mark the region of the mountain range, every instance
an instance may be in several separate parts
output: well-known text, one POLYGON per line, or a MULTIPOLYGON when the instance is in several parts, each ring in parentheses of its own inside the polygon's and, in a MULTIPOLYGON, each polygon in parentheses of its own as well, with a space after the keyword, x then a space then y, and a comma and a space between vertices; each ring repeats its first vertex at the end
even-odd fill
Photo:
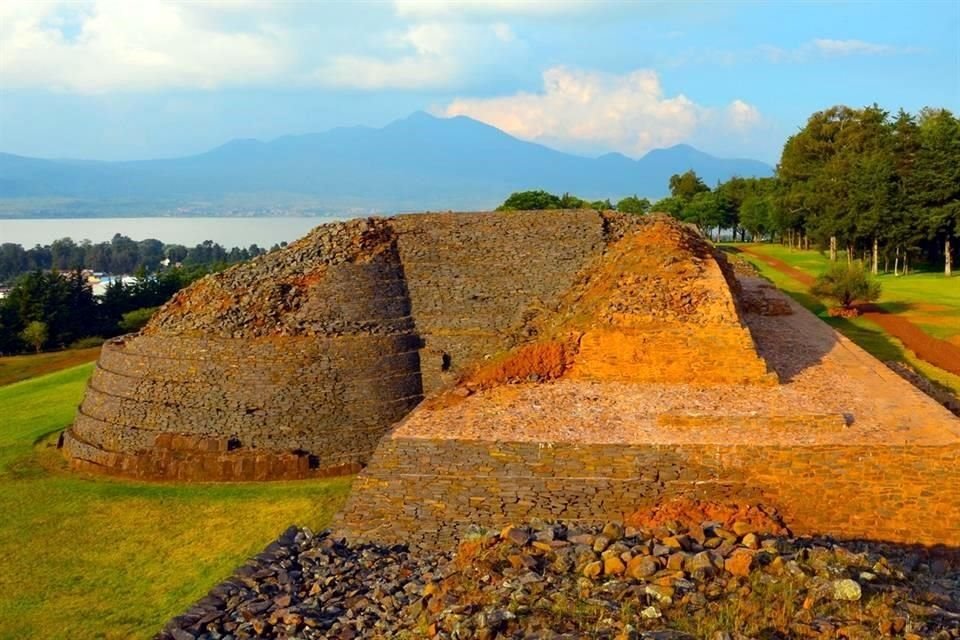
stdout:
POLYGON ((686 145, 654 150, 635 160, 615 152, 593 158, 569 154, 511 136, 496 128, 464 116, 441 118, 420 111, 381 128, 343 127, 320 133, 282 137, 269 142, 241 138, 199 155, 168 159, 114 162, 39 159, 0 153, 0 217, 73 217, 119 215, 257 215, 326 214, 493 208, 514 190, 543 189, 556 193, 569 192, 588 199, 619 198, 633 193, 653 199, 666 195, 669 176, 692 169, 710 185, 733 176, 769 176, 773 167, 757 160, 717 158, 686 145))

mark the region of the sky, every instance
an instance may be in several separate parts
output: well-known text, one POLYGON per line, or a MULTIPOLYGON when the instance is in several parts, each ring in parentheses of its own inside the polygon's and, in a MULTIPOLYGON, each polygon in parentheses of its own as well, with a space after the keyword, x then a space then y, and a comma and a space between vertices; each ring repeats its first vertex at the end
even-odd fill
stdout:
POLYGON ((777 161, 784 141, 814 112, 838 104, 860 106, 875 103, 891 111, 936 106, 960 112, 960 0, 924 2, 638 2, 507 0, 324 2, 96 0, 86 2, 0 1, 0 151, 36 157, 121 160, 197 154, 236 138, 267 139, 352 125, 381 126, 421 109, 439 116, 468 115, 525 139, 586 156, 616 151, 635 158, 654 148, 685 142, 715 155, 777 161))

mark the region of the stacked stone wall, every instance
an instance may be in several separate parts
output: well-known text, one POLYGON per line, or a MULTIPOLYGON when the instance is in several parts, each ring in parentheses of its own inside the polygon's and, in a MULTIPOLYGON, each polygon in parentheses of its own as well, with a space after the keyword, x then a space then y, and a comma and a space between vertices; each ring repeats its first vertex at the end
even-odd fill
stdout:
POLYGON ((410 438, 384 439, 367 469, 358 477, 347 505, 338 517, 338 533, 385 542, 411 541, 427 546, 451 540, 473 523, 494 527, 540 518, 597 523, 622 518, 664 500, 679 497, 722 502, 763 503, 778 509, 795 533, 960 547, 960 450, 955 446, 791 445, 670 445, 491 442, 410 438))
POLYGON ((387 427, 407 414, 422 398, 419 357, 420 339, 417 335, 393 231, 379 220, 322 227, 284 253, 280 252, 204 280, 175 296, 140 334, 106 343, 64 446, 75 467, 142 477, 230 480, 303 477, 358 469, 367 459, 387 427))
POLYGON ((554 212, 517 212, 470 214, 441 214, 398 216, 391 222, 399 236, 398 245, 418 331, 425 343, 421 354, 422 378, 426 394, 452 381, 467 367, 516 344, 536 316, 554 309, 559 299, 574 282, 578 274, 612 242, 641 219, 586 211, 562 211, 554 212))
POLYGON ((199 281, 166 304, 140 334, 106 344, 64 446, 74 466, 141 477, 230 480, 257 477, 302 477, 358 467, 366 462, 383 433, 431 391, 454 379, 465 366, 513 345, 532 316, 542 312, 570 287, 578 272, 637 221, 587 210, 545 213, 432 214, 352 221, 321 226, 287 248, 199 281), (170 446, 172 437, 183 437, 182 446, 170 446), (255 470, 247 458, 261 460, 255 470))

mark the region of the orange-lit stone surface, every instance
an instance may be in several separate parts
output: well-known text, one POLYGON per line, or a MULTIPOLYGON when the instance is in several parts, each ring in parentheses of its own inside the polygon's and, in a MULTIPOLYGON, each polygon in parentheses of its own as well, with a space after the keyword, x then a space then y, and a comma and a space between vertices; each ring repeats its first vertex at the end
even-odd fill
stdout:
POLYGON ((140 334, 107 343, 74 424, 63 436, 64 449, 75 468, 138 477, 192 481, 305 478, 364 469, 336 523, 339 531, 360 538, 429 544, 451 538, 471 523, 492 526, 538 518, 599 522, 654 509, 665 502, 763 504, 777 511, 795 532, 960 547, 960 420, 769 285, 734 273, 723 257, 694 230, 671 219, 580 211, 413 215, 324 225, 288 248, 202 281, 180 293, 140 334))
MULTIPOLYGON (((786 297, 792 315, 745 315, 759 352, 779 377, 779 385, 658 383, 584 380, 574 376, 540 384, 524 383, 477 389, 456 402, 422 405, 395 428, 358 479, 339 526, 353 535, 392 540, 398 531, 428 544, 453 536, 473 521, 494 526, 537 518, 591 521, 628 517, 640 509, 678 498, 717 502, 762 503, 777 509, 795 532, 960 547, 960 420, 786 297)), ((766 286, 758 281, 742 280, 749 293, 766 286)))

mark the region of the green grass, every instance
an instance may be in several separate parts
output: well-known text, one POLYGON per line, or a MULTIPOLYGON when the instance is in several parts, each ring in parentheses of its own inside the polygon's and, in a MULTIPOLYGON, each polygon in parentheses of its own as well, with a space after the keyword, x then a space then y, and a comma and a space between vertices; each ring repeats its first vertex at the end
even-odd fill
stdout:
POLYGON ((52 434, 69 424, 93 365, 84 365, 0 388, 0 558, 0 639, 147 638, 157 632, 165 620, 176 615, 292 523, 322 528, 341 504, 349 488, 350 479, 273 483, 175 485, 94 478, 66 472, 52 434))
MULTIPOLYGON (((762 275, 772 281, 779 288, 859 346, 880 360, 902 362, 909 365, 930 380, 960 395, 960 377, 933 366, 919 358, 899 341, 874 323, 862 318, 846 319, 827 316, 827 306, 809 293, 808 287, 752 255, 740 252, 740 256, 755 265, 762 275)), ((946 278, 941 274, 917 273, 906 276, 880 275, 883 291, 879 304, 891 312, 904 314, 926 331, 928 326, 918 320, 920 316, 936 318, 939 322, 928 332, 944 340, 960 333, 960 277, 946 278), (935 311, 928 310, 925 305, 935 305, 940 308, 935 311), (916 305, 924 306, 924 311, 911 310, 916 305)), ((826 269, 828 258, 819 252, 794 250, 778 245, 756 245, 750 247, 761 254, 778 259, 814 277, 826 269)), ((738 245, 726 245, 735 252, 738 245)))
MULTIPOLYGON (((896 276, 891 273, 878 276, 882 286, 882 294, 878 304, 889 312, 901 314, 935 337, 946 339, 960 334, 960 275, 948 278, 941 272, 914 272, 907 276, 896 276)), ((751 250, 780 260, 815 277, 826 270, 829 261, 826 255, 817 251, 792 250, 781 245, 767 244, 752 244, 751 250)))
POLYGON ((0 357, 0 386, 8 385, 13 383, 96 360, 100 351, 100 346, 83 349, 74 349, 36 354, 8 356, 0 357))

